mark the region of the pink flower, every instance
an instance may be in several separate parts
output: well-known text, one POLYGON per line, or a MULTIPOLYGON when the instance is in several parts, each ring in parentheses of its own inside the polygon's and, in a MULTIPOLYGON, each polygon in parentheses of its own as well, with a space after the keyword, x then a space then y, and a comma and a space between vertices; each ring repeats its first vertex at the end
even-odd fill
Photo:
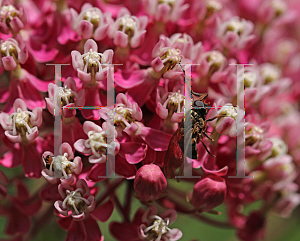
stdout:
MULTIPOLYGON (((57 85, 50 83, 48 86, 48 90, 49 98, 45 98, 46 100, 49 112, 53 115, 55 115, 54 110, 56 105, 57 106, 64 106, 71 107, 76 106, 76 107, 80 106, 84 106, 85 98, 85 91, 86 90, 82 89, 78 92, 77 89, 76 84, 73 78, 70 77, 66 79, 64 83, 64 87, 57 87, 57 85), (56 97, 55 95, 56 92, 56 97)), ((63 116, 69 118, 76 115, 76 110, 74 109, 63 109, 63 116)))
MULTIPOLYGON (((124 94, 120 93, 121 94, 118 94, 116 98, 116 102, 114 110, 114 112, 111 112, 113 120, 114 120, 118 136, 122 136, 122 131, 125 131, 128 135, 132 135, 133 134, 137 131, 138 127, 135 123, 135 121, 141 121, 142 119, 142 112, 140 108, 137 104, 138 103, 133 103, 130 101, 128 99, 124 94)), ((99 112, 102 118, 106 120, 110 116, 106 116, 110 113, 106 109, 102 108, 99 112)))
POLYGON ((21 62, 21 64, 24 64, 27 60, 28 56, 28 52, 24 42, 23 41, 21 36, 17 34, 16 39, 11 38, 7 38, 4 42, 4 40, 0 40, 0 57, 1 55, 0 67, 2 67, 3 66, 5 70, 15 70, 21 62))
MULTIPOLYGON (((94 123, 90 121, 85 121, 83 125, 83 130, 88 136, 88 140, 81 139, 77 140, 74 145, 75 149, 80 152, 90 156, 88 161, 93 164, 100 163, 105 163, 107 158, 107 150, 109 154, 116 156, 115 155, 119 152, 120 148, 120 144, 116 139, 114 142, 114 146, 108 146, 112 144, 107 144, 107 129, 108 127, 106 122, 103 123, 102 128, 94 123)), ((115 130, 114 136, 117 137, 117 133, 115 130)))
POLYGON ((27 20, 26 15, 23 8, 19 8, 19 10, 12 5, 9 1, 3 0, 5 1, 1 1, 0 5, 0 31, 3 33, 8 34, 10 31, 15 34, 19 32, 24 26, 27 20))
POLYGON ((5 135, 13 142, 18 143, 23 142, 32 141, 39 135, 38 127, 40 127, 42 123, 42 110, 40 107, 36 107, 32 112, 28 111, 25 102, 21 99, 16 99, 13 106, 15 112, 10 115, 3 113, 0 114, 0 122, 2 126, 5 130, 5 135))
POLYGON ((224 9, 223 2, 224 1, 212 0, 205 0, 203 1, 192 1, 192 7, 191 5, 190 10, 192 13, 193 19, 194 17, 196 21, 203 21, 203 20, 210 23, 213 19, 214 21, 217 15, 218 17, 218 13, 224 9))
POLYGON ((75 50, 71 52, 72 58, 72 64, 74 69, 77 70, 78 76, 82 81, 88 82, 91 84, 95 84, 95 81, 100 81, 104 80, 107 76, 109 66, 107 65, 112 63, 113 50, 106 50, 103 54, 97 52, 98 48, 97 44, 94 40, 90 39, 85 42, 84 48, 84 53, 82 56, 79 52, 75 50))
POLYGON ((179 63, 184 63, 188 61, 178 48, 178 44, 174 43, 173 43, 167 38, 161 38, 157 44, 155 46, 152 52, 152 56, 154 59, 151 63, 152 68, 156 72, 158 76, 163 76, 164 78, 168 78, 173 79, 178 76, 182 74, 182 69, 179 63))
POLYGON ((114 209, 114 202, 110 199, 99 206, 89 213, 84 220, 80 221, 76 220, 70 216, 66 218, 60 218, 56 221, 60 226, 60 227, 68 232, 66 239, 66 241, 72 241, 77 239, 80 240, 92 240, 103 241, 104 239, 100 229, 97 221, 106 222, 110 217, 114 209))
POLYGON ((226 48, 233 49, 242 49, 246 47, 250 42, 250 41, 254 39, 255 37, 252 33, 254 26, 254 24, 250 21, 244 20, 246 19, 241 19, 238 17, 232 17, 232 18, 222 23, 220 21, 222 20, 218 19, 217 22, 218 22, 217 35, 221 42, 226 48))
POLYGON ((201 55, 199 55, 198 59, 201 64, 202 65, 198 67, 198 71, 202 77, 211 78, 211 82, 215 83, 219 81, 223 77, 227 74, 224 70, 227 61, 224 55, 220 52, 216 50, 212 50, 212 51, 205 52, 201 55))
POLYGON ((117 240, 122 241, 141 241, 145 240, 156 241, 164 240, 169 241, 174 240, 174 241, 178 240, 182 237, 182 233, 178 228, 170 229, 168 226, 174 222, 177 216, 176 210, 171 209, 166 211, 158 216, 157 214, 157 210, 154 206, 150 206, 146 211, 138 209, 131 223, 125 222, 124 223, 112 222, 110 225, 110 230, 112 234, 117 240))
POLYGON ((156 113, 163 119, 171 118, 170 120, 173 122, 181 122, 184 115, 184 93, 183 86, 181 85, 176 85, 173 90, 173 92, 166 92, 165 89, 157 87, 157 92, 156 101, 157 99, 156 113))
POLYGON ((159 216, 157 214, 157 210, 154 206, 150 206, 146 211, 142 217, 142 221, 146 223, 139 226, 139 237, 143 240, 158 241, 162 240, 169 241, 174 241, 179 240, 182 236, 182 232, 178 229, 172 229, 168 228, 169 225, 173 223, 176 219, 177 215, 176 211, 172 209, 170 209, 166 211, 159 216))
MULTIPOLYGON (((142 143, 129 142, 119 143, 117 139, 114 140, 114 146, 107 143, 107 124, 105 121, 102 125, 103 129, 99 126, 92 122, 86 121, 83 126, 84 131, 88 136, 88 140, 82 139, 77 140, 74 146, 76 150, 86 155, 89 155, 89 163, 95 164, 92 168, 88 173, 87 178, 94 181, 100 181, 104 179, 98 176, 106 176, 107 153, 115 156, 115 161, 116 173, 122 175, 127 178, 133 178, 136 172, 136 167, 133 165, 141 162, 145 158, 147 150, 147 146, 142 143)), ((115 130, 114 136, 117 137, 117 133, 115 130)))
POLYGON ((202 42, 198 42, 197 44, 194 44, 193 38, 189 35, 185 33, 175 33, 177 34, 173 34, 169 39, 167 36, 163 35, 160 36, 160 39, 163 39, 167 44, 168 45, 180 50, 182 55, 189 59, 193 61, 197 61, 202 54, 203 50, 202 42))
POLYGON ((90 195, 90 190, 86 183, 82 178, 76 182, 76 189, 67 184, 61 183, 58 188, 61 197, 65 200, 61 201, 55 201, 54 205, 58 212, 64 216, 72 216, 73 220, 77 221, 81 221, 85 219, 87 214, 95 209, 95 199, 93 195, 90 195))
POLYGON ((292 160, 292 157, 289 155, 281 155, 283 156, 279 156, 272 158, 267 159, 262 165, 263 169, 266 173, 268 180, 272 181, 274 184, 274 189, 281 189, 288 183, 292 182, 296 177, 298 173, 298 172, 295 165, 292 160))
POLYGON ((148 0, 146 1, 145 2, 145 9, 148 14, 156 20, 160 22, 175 22, 179 21, 183 14, 185 10, 187 10, 189 6, 189 4, 184 4, 184 0, 176 0, 178 1, 172 0, 166 0, 160 1, 156 0, 152 1, 153 0, 148 0))
POLYGON ((268 1, 263 1, 261 5, 258 9, 258 13, 257 13, 260 20, 266 24, 267 24, 279 17, 287 12, 288 8, 287 4, 284 1, 280 0, 266 0, 268 1))
POLYGON ((115 45, 125 48, 125 47, 129 46, 132 48, 136 48, 140 46, 143 42, 145 37, 148 20, 147 16, 139 16, 141 17, 132 16, 127 8, 121 8, 118 14, 117 19, 114 24, 112 24, 110 28, 108 33, 109 37, 113 39, 115 45))
POLYGON ((71 25, 74 30, 84 39, 88 39, 93 38, 98 41, 105 38, 110 25, 113 21, 109 12, 102 13, 102 11, 98 8, 94 7, 89 3, 84 3, 79 14, 72 8, 70 9, 71 13, 71 25))
POLYGON ((79 174, 81 173, 82 167, 81 157, 75 157, 74 159, 74 154, 71 147, 68 143, 63 143, 60 148, 60 154, 62 155, 54 156, 53 153, 48 151, 44 152, 43 156, 43 160, 45 167, 47 168, 42 170, 42 174, 45 178, 48 181, 52 184, 58 183, 57 182, 59 177, 62 183, 72 184, 71 183, 73 182, 72 173, 79 174), (47 159, 51 159, 51 163, 47 163, 46 161, 47 159))

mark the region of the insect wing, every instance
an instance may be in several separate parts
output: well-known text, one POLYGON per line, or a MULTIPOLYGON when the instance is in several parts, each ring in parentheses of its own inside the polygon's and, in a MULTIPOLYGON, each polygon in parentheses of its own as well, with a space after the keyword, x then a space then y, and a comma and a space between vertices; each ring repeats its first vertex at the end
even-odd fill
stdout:
POLYGON ((167 178, 174 178, 175 174, 174 173, 176 169, 182 165, 183 161, 183 153, 179 143, 183 141, 183 128, 179 127, 174 134, 171 139, 169 145, 165 158, 164 163, 164 173, 167 178))

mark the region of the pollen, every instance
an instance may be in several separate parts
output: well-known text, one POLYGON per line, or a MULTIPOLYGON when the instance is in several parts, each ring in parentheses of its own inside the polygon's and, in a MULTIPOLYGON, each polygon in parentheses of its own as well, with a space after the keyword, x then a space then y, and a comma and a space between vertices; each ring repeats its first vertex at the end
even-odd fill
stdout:
POLYGON ((168 227, 169 223, 169 219, 164 220, 160 217, 156 215, 152 217, 154 218, 154 220, 152 224, 144 230, 144 231, 147 236, 147 240, 161 240, 161 237, 170 230, 168 227))
POLYGON ((238 34, 239 35, 241 35, 243 33, 244 29, 244 24, 240 21, 237 19, 232 19, 227 25, 227 31, 232 31, 238 34))
POLYGON ((11 39, 10 38, 8 39, 2 43, 0 48, 2 57, 13 56, 16 60, 18 56, 18 54, 21 51, 19 47, 18 48, 18 43, 15 41, 17 40, 11 39))
POLYGON ((4 22, 5 20, 6 24, 9 24, 12 19, 17 16, 18 16, 19 11, 18 13, 18 11, 14 6, 10 5, 5 5, 7 6, 2 6, 0 10, 0 15, 2 20, 0 21, 4 22))
POLYGON ((121 18, 119 23, 119 27, 118 30, 121 31, 122 31, 127 34, 129 39, 133 36, 137 28, 137 21, 136 17, 130 16, 126 14, 126 15, 121 18))
POLYGON ((161 57, 162 61, 164 64, 166 71, 173 69, 177 64, 181 62, 182 56, 179 54, 181 53, 179 49, 169 48, 163 53, 163 55, 161 57))
POLYGON ((89 8, 91 9, 87 9, 84 13, 83 20, 86 20, 92 23, 95 30, 96 27, 97 28, 101 20, 102 16, 102 15, 98 8, 89 8))

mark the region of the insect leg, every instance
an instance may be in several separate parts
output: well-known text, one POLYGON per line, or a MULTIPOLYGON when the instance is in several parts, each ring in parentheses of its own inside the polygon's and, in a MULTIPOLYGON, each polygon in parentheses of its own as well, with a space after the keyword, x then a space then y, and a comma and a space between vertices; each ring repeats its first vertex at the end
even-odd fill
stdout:
POLYGON ((205 120, 207 121, 211 121, 217 118, 222 117, 226 117, 226 115, 224 115, 220 114, 222 115, 218 115, 210 119, 205 120))
POLYGON ((206 150, 209 154, 210 155, 214 157, 217 157, 214 155, 212 155, 202 140, 200 140, 206 150))
POLYGON ((211 137, 206 134, 206 132, 203 132, 203 133, 206 137, 212 141, 214 141, 211 137))

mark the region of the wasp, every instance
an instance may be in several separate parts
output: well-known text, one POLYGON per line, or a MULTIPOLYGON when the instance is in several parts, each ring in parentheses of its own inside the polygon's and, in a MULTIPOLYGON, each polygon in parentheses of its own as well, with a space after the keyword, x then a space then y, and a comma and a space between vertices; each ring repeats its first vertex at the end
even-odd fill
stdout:
POLYGON ((47 170, 48 169, 50 169, 51 164, 53 160, 54 156, 48 155, 45 157, 43 157, 43 158, 45 162, 47 170))
MULTIPOLYGON (((186 144, 187 155, 186 156, 192 159, 197 159, 198 156, 197 151, 197 145, 200 141, 209 155, 216 157, 212 155, 206 146, 203 141, 204 136, 210 140, 214 141, 207 133, 207 122, 211 121, 224 115, 219 115, 214 117, 210 119, 205 119, 208 111, 208 105, 205 101, 208 96, 208 93, 203 94, 199 94, 191 91, 192 95, 197 96, 197 98, 193 100, 192 109, 187 111, 185 114, 185 118, 191 118, 191 123, 190 121, 191 126, 187 126, 188 132, 188 140, 186 144)), ((179 123, 178 128, 171 138, 165 158, 164 163, 164 173, 167 178, 174 178, 175 174, 174 173, 176 169, 180 167, 179 175, 181 175, 183 171, 184 161, 183 163, 184 155, 184 143, 187 139, 184 138, 184 119, 179 123)))

